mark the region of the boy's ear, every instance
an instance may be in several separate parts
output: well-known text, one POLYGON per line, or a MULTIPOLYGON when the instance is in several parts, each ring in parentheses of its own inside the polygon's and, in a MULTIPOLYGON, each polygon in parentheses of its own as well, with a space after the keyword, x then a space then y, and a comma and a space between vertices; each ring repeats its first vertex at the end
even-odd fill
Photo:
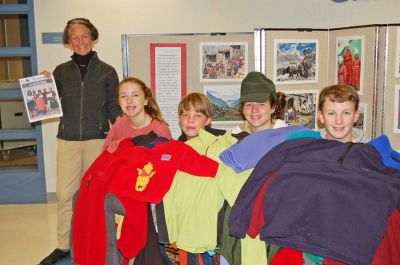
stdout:
POLYGON ((357 110, 355 113, 353 123, 356 123, 358 120, 360 116, 360 112, 357 110))
POLYGON ((207 126, 211 124, 211 117, 208 117, 206 121, 205 126, 207 126))
POLYGON ((318 118, 321 123, 324 123, 324 118, 322 113, 319 109, 317 113, 318 118))

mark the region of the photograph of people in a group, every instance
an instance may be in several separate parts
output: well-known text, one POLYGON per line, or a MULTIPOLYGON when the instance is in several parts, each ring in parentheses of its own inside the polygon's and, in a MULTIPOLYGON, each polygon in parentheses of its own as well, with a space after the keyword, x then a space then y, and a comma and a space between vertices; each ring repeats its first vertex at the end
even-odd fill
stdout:
POLYGON ((247 55, 248 51, 248 43, 228 42, 215 42, 213 43, 200 43, 200 81, 241 81, 247 73, 248 63, 248 59, 247 55))
POLYGON ((316 128, 316 110, 318 94, 318 90, 314 90, 310 90, 298 91, 285 91, 287 98, 287 108, 284 117, 286 124, 291 125, 307 127, 307 128, 314 129, 316 128))
POLYGON ((60 103, 56 87, 53 79, 49 79, 44 77, 36 76, 38 77, 32 77, 21 79, 20 81, 22 92, 24 98, 26 109, 28 114, 29 122, 34 122, 46 119, 58 117, 62 117, 62 111, 60 107, 60 103))

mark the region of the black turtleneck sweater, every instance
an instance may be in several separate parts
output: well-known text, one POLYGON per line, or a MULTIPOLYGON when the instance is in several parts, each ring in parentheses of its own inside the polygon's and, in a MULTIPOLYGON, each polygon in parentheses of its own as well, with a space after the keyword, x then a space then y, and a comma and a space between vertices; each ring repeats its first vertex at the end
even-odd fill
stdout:
POLYGON ((94 53, 93 51, 92 51, 87 54, 83 56, 80 55, 76 53, 75 52, 72 56, 73 61, 79 66, 80 73, 81 75, 81 78, 82 82, 85 78, 87 70, 87 67, 91 58, 94 53))

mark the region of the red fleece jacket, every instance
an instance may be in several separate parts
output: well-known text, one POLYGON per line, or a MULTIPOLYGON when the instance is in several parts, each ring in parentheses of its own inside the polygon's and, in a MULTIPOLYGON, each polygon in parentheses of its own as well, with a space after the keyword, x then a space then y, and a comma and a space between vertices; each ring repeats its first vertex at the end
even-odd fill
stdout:
POLYGON ((74 211, 73 224, 73 234, 74 262, 78 264, 95 265, 105 264, 106 248, 106 226, 104 214, 104 200, 107 193, 112 193, 119 198, 126 211, 120 239, 117 243, 123 255, 129 258, 135 257, 144 246, 147 240, 147 202, 159 203, 169 189, 177 170, 183 171, 196 176, 204 176, 215 177, 218 169, 218 162, 199 154, 191 147, 179 141, 171 140, 165 143, 158 143, 151 149, 139 146, 134 146, 128 138, 119 144, 119 148, 113 153, 105 151, 98 157, 82 178, 79 194, 74 211))

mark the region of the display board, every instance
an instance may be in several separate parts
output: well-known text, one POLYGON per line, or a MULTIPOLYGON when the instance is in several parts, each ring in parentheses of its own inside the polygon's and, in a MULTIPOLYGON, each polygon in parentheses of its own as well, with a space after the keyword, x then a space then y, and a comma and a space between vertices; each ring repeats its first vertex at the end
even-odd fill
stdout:
POLYGON ((327 84, 328 72, 328 30, 321 30, 275 29, 263 29, 265 33, 265 52, 265 68, 264 72, 276 85, 278 91, 284 92, 287 96, 287 110, 285 116, 286 123, 292 125, 299 125, 314 129, 318 128, 316 113, 319 90, 327 84))
POLYGON ((316 119, 317 102, 318 94, 325 86, 342 83, 352 85, 357 89, 360 96, 360 104, 359 109, 361 113, 359 121, 355 126, 364 130, 369 140, 383 134, 388 136, 394 149, 400 150, 399 92, 400 88, 400 54, 399 25, 370 25, 328 29, 273 29, 263 28, 255 30, 262 32, 261 37, 264 44, 260 57, 264 59, 262 71, 275 82, 279 91, 285 92, 288 96, 288 113, 301 107, 306 111, 298 112, 293 119, 288 114, 285 118, 288 124, 301 125, 313 128, 323 128, 316 119), (340 63, 351 60, 351 68, 344 69, 340 63), (346 78, 342 73, 346 71, 346 78))
POLYGON ((379 34, 379 59, 378 80, 378 102, 377 119, 378 121, 377 134, 385 134, 389 137, 392 148, 400 151, 400 104, 399 106, 400 96, 399 92, 400 90, 400 24, 392 24, 394 25, 381 26, 379 34))
POLYGON ((371 25, 326 29, 275 29, 261 28, 249 33, 190 34, 146 35, 124 35, 124 76, 135 76, 143 80, 152 87, 163 113, 176 135, 180 133, 177 121, 177 105, 181 97, 190 92, 201 92, 207 95, 213 103, 213 127, 229 129, 241 122, 241 116, 238 111, 239 101, 240 82, 247 72, 255 70, 263 72, 275 83, 278 91, 286 92, 288 99, 288 109, 284 119, 290 125, 300 125, 315 129, 321 128, 316 116, 319 92, 326 86, 341 83, 350 84, 358 90, 360 97, 359 109, 361 113, 359 121, 355 126, 364 130, 368 138, 372 139, 382 134, 387 134, 394 149, 400 151, 400 23, 390 25, 371 25), (351 60, 351 64, 347 64, 347 68, 341 63, 351 60), (302 108, 301 112, 295 110, 302 108))
POLYGON ((206 94, 213 103, 213 127, 229 129, 242 121, 239 111, 239 94, 241 81, 247 73, 255 70, 254 41, 254 32, 247 33, 226 33, 192 34, 144 35, 127 35, 123 36, 125 60, 124 75, 138 77, 151 87, 155 95, 164 117, 169 124, 174 137, 179 136, 177 108, 180 98, 190 92, 200 92, 206 94))

